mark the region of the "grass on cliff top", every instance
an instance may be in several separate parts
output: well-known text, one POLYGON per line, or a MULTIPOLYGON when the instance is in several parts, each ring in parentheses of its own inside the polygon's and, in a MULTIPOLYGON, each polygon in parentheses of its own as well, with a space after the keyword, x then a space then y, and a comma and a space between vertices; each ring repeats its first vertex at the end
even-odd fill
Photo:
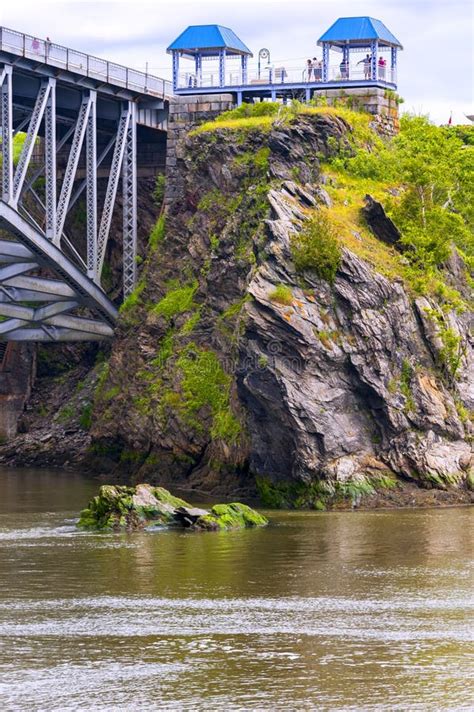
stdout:
POLYGON ((206 122, 189 133, 193 135, 224 129, 229 130, 243 130, 245 131, 260 130, 270 131, 275 121, 275 117, 269 116, 262 116, 260 117, 253 117, 231 118, 224 119, 206 122))
POLYGON ((243 104, 235 109, 223 113, 214 120, 204 123, 190 133, 193 135, 216 131, 221 129, 250 131, 255 130, 262 131, 270 131, 276 122, 287 124, 304 115, 323 115, 334 116, 347 121, 359 139, 365 142, 372 142, 375 135, 368 125, 372 119, 371 115, 363 111, 357 111, 344 106, 332 106, 305 104, 295 100, 290 105, 285 105, 275 102, 262 102, 254 104, 243 104))

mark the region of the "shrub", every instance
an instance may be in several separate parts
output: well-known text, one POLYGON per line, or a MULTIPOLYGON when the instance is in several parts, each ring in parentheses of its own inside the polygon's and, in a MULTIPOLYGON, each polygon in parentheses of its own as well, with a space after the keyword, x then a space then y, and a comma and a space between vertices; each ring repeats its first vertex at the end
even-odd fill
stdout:
POLYGON ((165 233, 165 217, 163 214, 157 221, 152 230, 149 237, 149 246, 152 251, 156 250, 159 244, 163 241, 165 233))
POLYGON ((269 294, 270 300, 278 303, 283 305, 290 306, 293 301, 293 297, 292 292, 290 288, 284 285, 279 285, 269 294))
POLYGON ((160 207, 161 207, 164 198, 166 182, 165 174, 158 174, 156 178, 155 185, 153 192, 153 198, 155 203, 160 207))
POLYGON ((291 247, 293 260, 297 271, 302 272, 312 270, 322 279, 333 284, 341 258, 341 251, 333 227, 327 214, 321 210, 314 213, 310 220, 306 223, 301 231, 293 236, 291 247))

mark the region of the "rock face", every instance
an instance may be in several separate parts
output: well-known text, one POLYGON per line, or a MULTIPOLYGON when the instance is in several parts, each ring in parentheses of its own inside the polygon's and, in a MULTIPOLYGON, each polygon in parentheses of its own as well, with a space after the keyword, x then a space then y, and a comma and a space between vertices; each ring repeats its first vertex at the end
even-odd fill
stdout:
MULTIPOLYGON (((175 197, 168 209, 165 239, 148 262, 138 306, 124 316, 123 329, 111 356, 109 386, 118 392, 112 401, 100 405, 92 436, 103 446, 136 452, 135 477, 158 482, 186 480, 189 484, 213 490, 251 490, 256 480, 278 488, 283 483, 303 483, 309 491, 320 483, 330 492, 369 482, 369 487, 401 477, 427 487, 463 486, 472 465, 468 423, 460 415, 474 406, 472 388, 472 347, 468 335, 468 314, 449 316, 463 348, 456 379, 444 377, 437 357, 444 346, 427 315, 437 305, 424 298, 413 301, 400 281, 390 281, 349 249, 345 249, 333 285, 307 273, 304 282, 294 268, 290 247, 291 235, 305 223, 311 210, 331 202, 321 181, 319 160, 346 146, 348 126, 334 116, 303 117, 292 125, 245 133, 222 131, 192 135, 177 147, 177 163, 169 188, 175 197), (290 297, 283 302, 273 296, 279 286, 284 285, 290 297)), ((395 242, 395 229, 381 210, 375 210, 378 225, 390 230, 386 241, 395 242)))
POLYGON ((105 485, 101 487, 98 495, 92 499, 87 508, 81 512, 78 526, 83 529, 102 530, 125 530, 130 531, 142 529, 151 526, 178 526, 186 529, 216 531, 231 529, 264 526, 269 522, 266 518, 246 505, 239 503, 214 505, 209 511, 192 507, 161 487, 155 487, 145 484, 140 484, 135 487, 105 485))
MULTIPOLYGON (((158 230, 151 242, 138 289, 123 309, 118 335, 95 390, 87 463, 94 469, 137 482, 182 484, 212 492, 265 494, 266 501, 322 507, 347 494, 352 499, 407 485, 458 492, 462 501, 468 500, 472 471, 470 411, 474 409, 472 341, 469 336, 469 312, 446 314, 457 347, 456 354, 447 352, 446 331, 432 316, 439 308, 434 298, 426 296, 414 298, 401 279, 381 275, 356 249, 347 244, 332 284, 309 271, 302 276, 292 261, 291 240, 320 206, 331 207, 330 186, 321 171, 321 162, 341 150, 350 150, 350 127, 337 116, 321 114, 250 131, 222 129, 188 136, 176 146, 176 165, 169 177, 165 232, 158 230)), ((393 245, 399 235, 378 204, 367 207, 374 232, 393 245)), ((464 268, 455 255, 446 268, 446 281, 465 293, 464 268)), ((363 239, 355 232, 350 236, 354 244, 363 239)), ((392 249, 380 241, 380 250, 392 249)))

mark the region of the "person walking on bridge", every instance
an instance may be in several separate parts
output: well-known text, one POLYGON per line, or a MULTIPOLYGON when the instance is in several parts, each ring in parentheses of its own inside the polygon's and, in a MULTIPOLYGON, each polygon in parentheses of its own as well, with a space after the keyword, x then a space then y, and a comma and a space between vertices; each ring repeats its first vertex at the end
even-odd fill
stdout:
POLYGON ((313 67, 313 63, 310 58, 307 60, 306 71, 306 79, 309 83, 312 79, 313 67))

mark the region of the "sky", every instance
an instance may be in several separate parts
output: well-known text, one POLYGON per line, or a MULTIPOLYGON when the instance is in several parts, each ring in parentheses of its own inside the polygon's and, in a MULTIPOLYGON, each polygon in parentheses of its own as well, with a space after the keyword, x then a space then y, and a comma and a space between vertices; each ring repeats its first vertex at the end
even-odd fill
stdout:
POLYGON ((269 47, 273 62, 304 64, 306 57, 320 56, 321 50, 316 45, 317 39, 339 17, 366 15, 380 19, 400 41, 405 50, 399 54, 398 75, 398 92, 405 99, 402 109, 410 112, 428 114, 435 123, 447 123, 452 111, 453 123, 466 123, 465 114, 474 114, 473 97, 473 23, 474 5, 471 0, 386 0, 382 3, 374 0, 245 0, 154 0, 115 1, 109 0, 0 0, 0 25, 42 38, 48 36, 55 42, 144 71, 147 66, 150 73, 167 78, 171 76, 171 59, 165 49, 189 24, 221 24, 231 28, 256 55, 261 47, 269 47))

